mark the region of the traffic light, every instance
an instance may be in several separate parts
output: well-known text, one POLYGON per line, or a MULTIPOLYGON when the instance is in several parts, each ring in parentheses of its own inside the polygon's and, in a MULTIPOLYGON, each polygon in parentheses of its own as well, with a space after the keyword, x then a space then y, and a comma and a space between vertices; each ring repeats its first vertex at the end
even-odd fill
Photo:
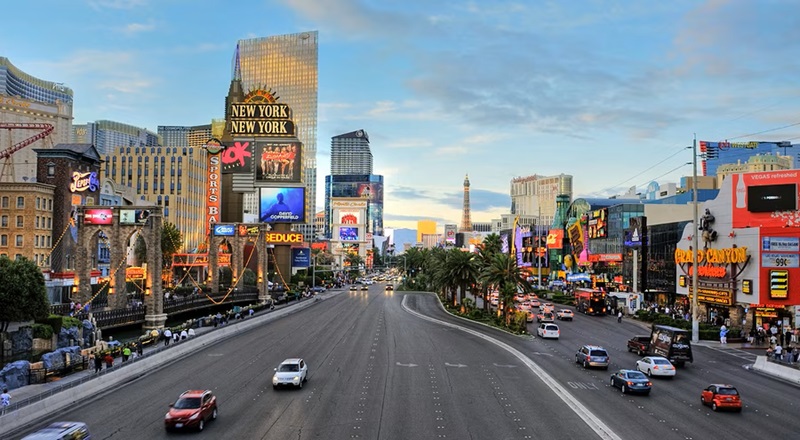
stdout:
POLYGON ((769 289, 770 298, 775 299, 782 299, 788 297, 789 283, 789 275, 787 270, 771 270, 770 273, 770 291, 769 289))

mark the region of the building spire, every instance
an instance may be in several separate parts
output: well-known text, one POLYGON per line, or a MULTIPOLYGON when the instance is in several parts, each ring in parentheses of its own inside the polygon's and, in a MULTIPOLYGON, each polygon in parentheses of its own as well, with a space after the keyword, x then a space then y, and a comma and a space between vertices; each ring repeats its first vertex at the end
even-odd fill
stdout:
POLYGON ((466 174, 465 179, 463 184, 464 188, 462 220, 460 231, 463 232, 472 232, 473 230, 471 220, 469 191, 470 185, 468 174, 466 174))
POLYGON ((240 48, 238 43, 237 43, 235 51, 234 59, 234 63, 232 75, 232 81, 241 81, 241 77, 240 54, 240 48))

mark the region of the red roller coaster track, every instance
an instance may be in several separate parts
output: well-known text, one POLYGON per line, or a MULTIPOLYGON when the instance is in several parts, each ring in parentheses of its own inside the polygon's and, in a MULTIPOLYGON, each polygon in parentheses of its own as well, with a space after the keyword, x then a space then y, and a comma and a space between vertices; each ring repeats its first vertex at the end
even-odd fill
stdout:
POLYGON ((28 138, 23 140, 0 152, 0 159, 6 159, 10 158, 12 154, 39 140, 43 139, 51 134, 54 130, 54 126, 50 124, 40 123, 0 123, 0 129, 6 129, 10 130, 17 129, 42 130, 42 131, 28 138))

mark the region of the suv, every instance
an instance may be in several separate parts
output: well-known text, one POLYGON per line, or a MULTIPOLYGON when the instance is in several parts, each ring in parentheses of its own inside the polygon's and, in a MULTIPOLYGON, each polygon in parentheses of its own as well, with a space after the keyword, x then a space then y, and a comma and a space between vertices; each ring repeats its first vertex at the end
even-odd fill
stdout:
POLYGON ((91 438, 87 425, 81 422, 55 422, 50 425, 23 438, 23 440, 47 440, 72 439, 78 440, 89 439, 91 438))
POLYGON ((292 385, 298 388, 302 388, 303 383, 307 381, 308 368, 303 359, 297 358, 291 358, 283 361, 275 370, 272 382, 274 389, 281 385, 292 385))
POLYGON ((165 429, 168 431, 175 429, 187 429, 192 428, 202 431, 207 420, 216 420, 218 413, 217 402, 215 397, 210 390, 190 390, 181 394, 176 402, 170 405, 169 411, 164 417, 165 429))
POLYGON ((609 356, 607 351, 603 347, 591 345, 585 345, 580 347, 575 357, 575 362, 582 364, 583 368, 594 367, 600 367, 607 370, 609 365, 609 356))

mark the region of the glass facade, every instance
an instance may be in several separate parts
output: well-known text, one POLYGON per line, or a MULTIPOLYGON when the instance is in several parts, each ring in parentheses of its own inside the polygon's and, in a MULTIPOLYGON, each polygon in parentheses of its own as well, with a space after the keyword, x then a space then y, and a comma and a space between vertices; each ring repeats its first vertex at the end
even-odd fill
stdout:
MULTIPOLYGON (((318 31, 309 31, 300 33, 240 40, 233 58, 233 77, 239 76, 245 94, 252 90, 260 89, 271 90, 280 102, 287 104, 293 110, 292 118, 296 127, 298 140, 304 145, 304 182, 306 189, 306 225, 298 225, 306 240, 311 241, 314 237, 313 215, 316 211, 316 175, 318 92, 318 31)), ((249 203, 247 197, 252 195, 245 195, 245 204, 249 203)))
POLYGON ((331 141, 331 175, 371 175, 373 170, 373 156, 371 152, 369 138, 368 134, 363 130, 359 130, 350 133, 334 136, 331 141))
POLYGON ((162 144, 159 135, 148 130, 122 123, 113 121, 102 120, 96 122, 73 126, 73 143, 89 143, 95 145, 100 155, 103 156, 110 154, 116 147, 157 147, 162 144))
POLYGON ((383 236, 383 176, 377 175, 330 175, 325 177, 325 189, 326 193, 325 202, 325 237, 330 239, 332 234, 331 229, 331 197, 364 197, 363 189, 368 186, 373 190, 368 198, 369 202, 367 206, 367 232, 379 236, 383 236))
POLYGON ((58 102, 63 103, 71 107, 73 103, 73 91, 62 84, 39 79, 23 72, 17 68, 5 57, 0 57, 0 95, 4 95, 14 97, 20 97, 26 99, 53 104, 58 102))

